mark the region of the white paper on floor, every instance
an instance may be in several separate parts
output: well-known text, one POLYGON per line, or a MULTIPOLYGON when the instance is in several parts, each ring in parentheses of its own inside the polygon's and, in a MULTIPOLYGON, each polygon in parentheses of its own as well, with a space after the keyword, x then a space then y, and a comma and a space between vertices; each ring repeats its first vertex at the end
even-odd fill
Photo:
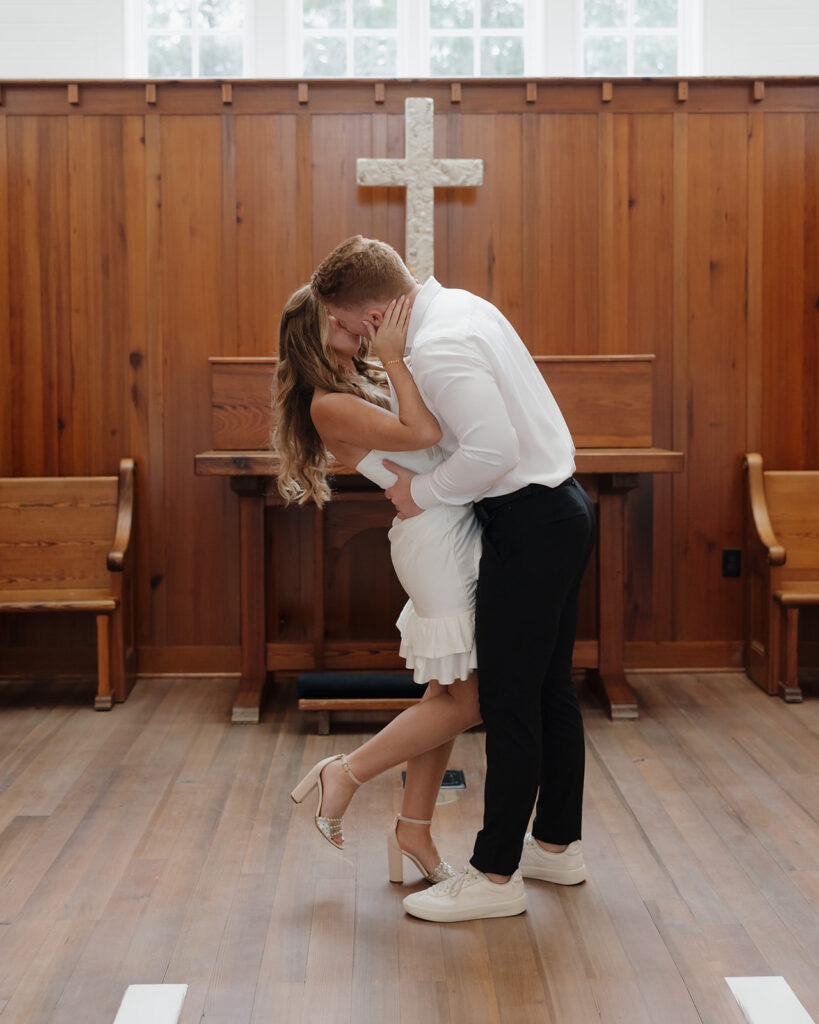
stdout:
POLYGON ((113 1024, 177 1024, 188 987, 186 984, 137 984, 128 986, 113 1024))
POLYGON ((793 991, 782 976, 762 976, 760 977, 729 977, 725 979, 750 1024, 815 1024, 802 1005, 793 991))

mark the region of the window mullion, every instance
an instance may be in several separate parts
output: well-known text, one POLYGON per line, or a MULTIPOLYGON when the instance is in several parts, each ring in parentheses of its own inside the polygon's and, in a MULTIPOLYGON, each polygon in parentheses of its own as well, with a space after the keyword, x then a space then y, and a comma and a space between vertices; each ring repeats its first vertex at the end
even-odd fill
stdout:
POLYGON ((191 52, 192 68, 190 73, 193 78, 198 77, 199 65, 199 28, 196 16, 196 0, 190 0, 191 36, 191 52))
POLYGON ((428 24, 429 16, 429 0, 424 0, 419 4, 422 8, 419 16, 417 10, 415 19, 410 16, 410 0, 399 0, 398 9, 397 63, 396 68, 398 77, 409 77, 411 68, 421 68, 425 51, 423 27, 428 24))
POLYGON ((346 51, 347 55, 346 76, 353 77, 354 73, 354 42, 353 33, 354 29, 353 16, 353 0, 346 0, 346 9, 345 13, 346 23, 346 51))
POLYGON ((245 0, 243 15, 242 48, 243 59, 242 64, 242 73, 244 77, 253 77, 255 73, 255 54, 252 43, 255 36, 254 27, 256 7, 256 0, 245 0))
POLYGON ((525 0, 524 9, 524 74, 528 76, 534 76, 545 71, 545 58, 546 42, 543 25, 543 5, 534 3, 533 0, 525 0))
POLYGON ((483 28, 479 0, 473 0, 473 30, 472 34, 473 42, 473 61, 472 72, 473 76, 480 76, 482 69, 481 65, 482 41, 482 32, 483 28))

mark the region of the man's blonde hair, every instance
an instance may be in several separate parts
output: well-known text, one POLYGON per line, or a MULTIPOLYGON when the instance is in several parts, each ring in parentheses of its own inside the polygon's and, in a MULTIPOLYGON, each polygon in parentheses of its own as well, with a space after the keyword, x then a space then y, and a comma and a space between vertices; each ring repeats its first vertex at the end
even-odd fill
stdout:
POLYGON ((387 243, 357 235, 338 244, 319 265, 312 275, 311 284, 314 293, 321 301, 348 309, 364 309, 370 302, 383 303, 411 292, 416 283, 399 254, 387 243))

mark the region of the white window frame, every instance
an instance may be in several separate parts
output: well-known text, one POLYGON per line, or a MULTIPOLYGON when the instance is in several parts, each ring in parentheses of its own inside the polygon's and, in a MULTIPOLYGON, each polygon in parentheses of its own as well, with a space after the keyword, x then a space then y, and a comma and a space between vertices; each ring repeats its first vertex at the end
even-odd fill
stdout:
MULTIPOLYGON (((197 0, 191 0, 192 16, 192 29, 179 32, 156 30, 149 30, 147 26, 147 0, 125 0, 125 42, 126 46, 125 65, 127 75, 140 78, 155 78, 148 72, 148 41, 151 36, 166 35, 191 35, 192 55, 191 71, 199 67, 199 42, 201 37, 242 34, 243 70, 241 75, 224 77, 251 77, 255 72, 255 50, 254 43, 255 9, 259 0, 245 0, 244 25, 243 30, 214 30, 202 29, 198 26, 195 7, 197 0)), ((188 80, 202 77, 195 74, 177 76, 188 80)))
MULTIPOLYGON (((583 0, 525 0, 524 77, 585 77, 583 64, 584 54, 583 0)), ((244 63, 243 77, 302 78, 303 35, 300 0, 246 0, 244 63)), ((397 78, 429 77, 429 0, 399 0, 398 23, 397 78), (422 55, 425 69, 419 70, 411 55, 422 55)), ((677 77, 701 74, 703 65, 702 0, 680 0, 680 38, 677 77)), ((146 0, 124 0, 126 20, 124 65, 129 76, 147 78, 147 36, 144 11, 146 0)), ((352 77, 352 40, 348 44, 348 77, 352 77)), ((503 29, 489 31, 503 35, 503 29)))
POLYGON ((371 28, 358 29, 353 26, 354 0, 345 0, 346 22, 347 27, 343 28, 304 29, 302 13, 303 9, 302 0, 296 0, 291 5, 294 9, 291 15, 292 22, 297 26, 298 38, 298 46, 294 55, 296 64, 299 69, 298 74, 302 74, 304 42, 308 39, 316 36, 343 38, 345 42, 346 60, 347 71, 343 77, 351 78, 356 77, 353 72, 354 64, 355 42, 357 38, 372 36, 386 36, 394 38, 396 43, 396 75, 400 76, 402 72, 401 66, 402 48, 402 9, 408 5, 402 0, 398 0, 397 23, 396 27, 375 29, 371 28))
POLYGON ((701 26, 702 22, 702 0, 678 0, 678 25, 674 28, 636 28, 634 24, 635 0, 626 0, 627 9, 626 26, 619 28, 586 28, 584 22, 584 0, 576 0, 576 21, 577 41, 576 64, 578 77, 588 77, 585 72, 585 42, 590 37, 625 36, 627 45, 627 70, 622 76, 605 72, 605 77, 646 77, 634 72, 634 56, 635 40, 641 36, 672 36, 677 38, 677 71, 667 76, 657 74, 649 77, 676 77, 699 74, 702 64, 701 26))
MULTIPOLYGON (((483 36, 518 35, 524 39, 524 75, 535 74, 542 46, 531 45, 531 39, 541 40, 543 31, 543 0, 524 0, 525 27, 521 29, 484 29, 478 26, 468 29, 448 29, 432 32, 429 23, 429 0, 398 0, 398 29, 336 29, 304 30, 302 23, 302 0, 287 0, 287 21, 295 30, 296 44, 287 47, 287 77, 302 77, 302 59, 304 40, 311 35, 347 35, 347 78, 355 78, 353 59, 354 38, 361 35, 396 34, 397 40, 396 77, 429 77, 429 48, 432 35, 465 36, 474 38, 478 48, 476 58, 480 63, 480 42, 483 36), (423 58, 424 69, 418 70, 417 57, 423 58)), ((352 24, 353 0, 346 0, 348 24, 352 24)), ((475 0, 477 16, 479 0, 475 0)))
POLYGON ((478 68, 478 72, 464 77, 498 77, 489 75, 484 76, 481 66, 481 44, 484 38, 500 36, 522 38, 524 45, 524 62, 523 75, 532 73, 531 68, 536 66, 537 46, 532 45, 532 40, 540 37, 540 32, 533 32, 541 21, 542 4, 534 0, 524 0, 524 28, 485 28, 479 24, 480 18, 480 0, 473 0, 475 23, 472 28, 462 29, 443 28, 434 30, 430 24, 429 9, 429 0, 424 0, 422 8, 424 16, 418 18, 421 29, 421 45, 420 52, 424 57, 427 74, 429 74, 430 44, 435 37, 442 36, 454 38, 471 38, 474 42, 474 63, 478 68))

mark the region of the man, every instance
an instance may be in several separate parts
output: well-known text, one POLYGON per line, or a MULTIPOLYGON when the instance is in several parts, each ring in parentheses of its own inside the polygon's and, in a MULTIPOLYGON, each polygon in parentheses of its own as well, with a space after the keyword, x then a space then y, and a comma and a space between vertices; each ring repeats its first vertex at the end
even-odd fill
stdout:
POLYGON ((483 526, 483 546, 476 596, 476 632, 480 708, 486 728, 486 771, 484 820, 469 864, 460 875, 403 900, 408 913, 436 922, 515 915, 526 909, 523 876, 574 885, 587 877, 580 841, 584 759, 583 724, 570 672, 580 582, 594 539, 594 515, 590 501, 574 479, 574 446, 563 417, 538 368, 509 322, 491 304, 465 291, 444 288, 433 278, 418 286, 394 249, 381 242, 356 236, 338 245, 314 271, 312 287, 344 328, 356 332, 364 320, 378 327, 399 284, 414 300, 405 349, 422 397, 440 422, 445 461, 429 473, 416 475, 391 462, 385 463, 399 481, 386 492, 403 518, 437 505, 475 503, 475 512, 483 526), (525 831, 536 798, 536 813, 531 835, 525 831))

